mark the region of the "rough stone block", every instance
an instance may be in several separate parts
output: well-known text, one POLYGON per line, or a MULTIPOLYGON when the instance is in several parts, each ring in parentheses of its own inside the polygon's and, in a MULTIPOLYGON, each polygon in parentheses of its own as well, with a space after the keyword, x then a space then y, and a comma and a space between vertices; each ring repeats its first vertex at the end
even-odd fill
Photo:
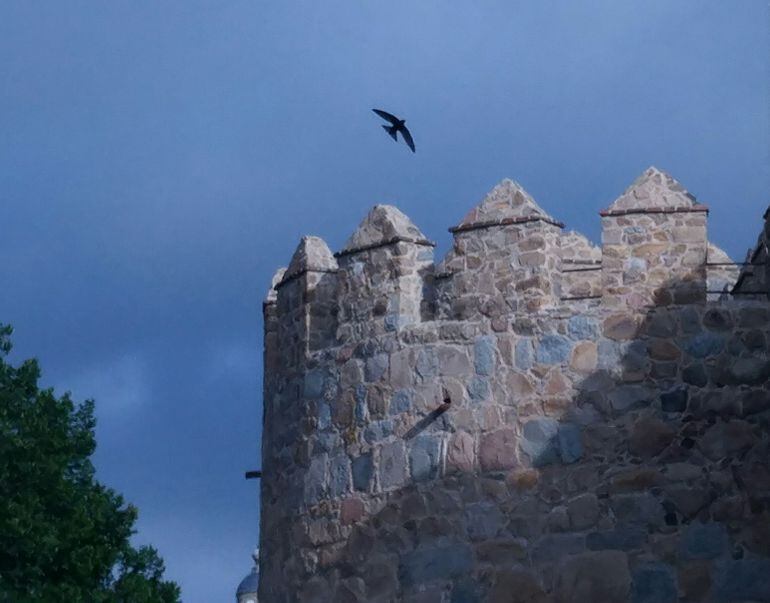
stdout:
POLYGON ((558 441, 557 436, 559 428, 557 421, 553 419, 540 417, 526 422, 523 426, 522 431, 522 435, 521 448, 529 457, 534 466, 541 466, 555 462, 558 458, 558 441))
POLYGON ((439 361, 435 348, 429 347, 427 348, 423 348, 418 352, 415 368, 417 374, 423 382, 435 378, 439 372, 439 361))
POLYGON ((341 454, 330 459, 329 466, 330 481, 329 482, 329 490, 332 497, 338 497, 350 491, 350 485, 351 481, 350 472, 350 461, 347 455, 341 454))
POLYGON ((470 373, 470 362, 464 350, 455 346, 443 345, 438 347, 436 352, 438 360, 439 371, 441 375, 459 377, 464 377, 470 373))
POLYGON ((609 394, 610 402, 614 410, 622 412, 645 407, 650 405, 651 401, 651 393, 647 388, 640 386, 629 385, 620 387, 609 394))
POLYGON ((661 407, 664 412, 674 412, 678 413, 683 412, 686 410, 688 398, 688 392, 686 388, 677 388, 675 389, 661 394, 660 398, 661 402, 661 407))
POLYGON ((387 373, 389 365, 389 359, 387 354, 378 354, 367 358, 365 365, 365 378, 367 382, 375 382, 381 380, 387 373))
POLYGON ((558 364, 565 363, 569 358, 572 348, 571 342, 565 337, 558 335, 545 335, 538 340, 536 356, 537 362, 544 364, 558 364))
POLYGON ((555 591, 557 603, 571 603, 577 601, 600 601, 604 603, 626 603, 630 592, 631 581, 626 554, 619 551, 601 551, 586 553, 566 558, 557 570, 555 591))
POLYGON ((729 542, 725 527, 719 523, 712 523, 704 524, 696 521, 688 526, 683 535, 680 544, 680 555, 685 559, 712 559, 721 556, 726 550, 729 542))
POLYGON ((474 470, 475 464, 474 439, 469 433, 462 431, 457 431, 450 437, 447 448, 447 469, 468 473, 470 473, 474 470))
POLYGON ((474 376, 468 385, 468 393, 471 399, 476 402, 482 401, 488 399, 490 395, 490 390, 488 378, 478 376, 474 376))
POLYGON ((619 523, 629 525, 642 525, 654 528, 661 526, 664 522, 664 511, 659 501, 651 493, 644 493, 640 494, 624 494, 611 496, 610 501, 610 505, 619 523))
POLYGON ((633 426, 629 439, 629 449, 632 454, 640 456, 644 458, 650 458, 659 454, 672 442, 676 434, 674 430, 669 424, 654 417, 643 417, 636 421, 633 426))
POLYGON ((329 403, 322 401, 318 403, 318 430, 325 430, 331 427, 332 420, 331 409, 329 403))
POLYGON ((528 571, 520 568, 502 570, 496 574, 494 584, 489 594, 488 603, 545 603, 549 600, 543 589, 534 575, 528 571))
POLYGON ((409 457, 411 473, 413 479, 418 481, 435 478, 438 474, 440 466, 441 439, 435 435, 421 434, 414 438, 410 445, 409 457))
POLYGON ((715 589, 719 602, 746 601, 770 601, 770 559, 753 557, 739 560, 726 560, 717 564, 715 575, 715 589))
POLYGON ((383 420, 372 422, 364 431, 364 438, 367 443, 374 444, 384 439, 393 433, 393 421, 389 419, 387 420, 383 420))
POLYGON ((304 379, 303 396, 309 399, 322 397, 324 389, 325 372, 319 369, 315 369, 305 373, 304 379))
POLYGON ((326 469, 327 459, 327 454, 322 454, 311 459, 310 467, 305 477, 304 489, 304 493, 303 497, 306 504, 312 505, 318 502, 326 495, 327 489, 326 469))
POLYGON ((582 373, 590 373, 596 369, 598 364, 598 351, 596 343, 588 341, 577 344, 572 353, 570 364, 571 368, 576 371, 582 373))
POLYGON ((413 407, 413 394, 412 390, 402 389, 395 392, 390 401, 389 409, 389 413, 391 416, 410 412, 413 407))
POLYGON ((513 468, 517 465, 516 454, 516 447, 517 439, 513 430, 509 428, 502 429, 482 435, 480 443, 479 456, 480 463, 483 471, 487 471, 504 470, 513 468))
POLYGON ((470 571, 473 563, 472 551, 468 545, 460 542, 442 546, 415 550, 402 556, 399 568, 399 576, 402 584, 407 587, 414 585, 427 583, 436 580, 449 580, 463 575, 470 571))
POLYGON ((619 550, 626 551, 641 548, 647 539, 647 532, 645 528, 629 526, 606 531, 589 533, 586 538, 586 545, 589 550, 619 550))
POLYGON ((571 338, 577 340, 595 340, 599 335, 600 329, 596 320, 586 316, 580 315, 571 317, 568 321, 568 332, 571 338))
POLYGON ((353 487, 359 491, 368 491, 372 475, 373 468, 372 453, 367 453, 354 458, 351 464, 353 487))
POLYGON ((725 336, 714 333, 706 332, 701 332, 684 341, 684 348, 687 353, 696 358, 704 358, 718 354, 724 349, 725 341, 725 336))
POLYGON ((574 530, 581 531, 595 525, 599 517, 599 504, 596 495, 592 493, 586 493, 576 497, 567 503, 567 512, 569 517, 570 525, 574 530))
POLYGON ((562 461, 566 464, 570 464, 579 460, 583 456, 582 433, 578 425, 570 423, 561 423, 558 428, 558 439, 559 451, 562 461))
POLYGON ((520 538, 513 539, 496 539, 482 541, 476 545, 477 556, 480 561, 500 565, 512 565, 519 562, 525 561, 528 557, 528 547, 526 539, 520 538))
POLYGON ((678 599, 678 594, 673 570, 670 566, 660 563, 641 565, 633 571, 633 582, 631 596, 632 603, 676 603, 678 599))
POLYGON ((489 376, 494 372, 495 363, 496 341, 494 337, 490 336, 484 336, 477 339, 474 346, 474 363, 476 375, 489 376))
POLYGON ((479 540, 486 541, 496 537, 499 531, 504 527, 505 523, 504 518, 497 504, 485 502, 467 504, 465 511, 465 517, 468 536, 475 541, 479 540))
POLYGON ((531 342, 527 339, 522 339, 516 342, 514 356, 515 366, 520 370, 529 370, 534 365, 534 357, 531 342))
POLYGON ((534 563, 553 562, 565 558, 566 556, 584 552, 586 548, 585 545, 585 537, 578 534, 549 534, 539 539, 535 544, 532 551, 532 559, 534 563))
POLYGON ((379 459, 379 483, 381 488, 385 490, 394 487, 402 485, 405 481, 407 476, 406 455, 403 444, 400 440, 381 445, 379 459))

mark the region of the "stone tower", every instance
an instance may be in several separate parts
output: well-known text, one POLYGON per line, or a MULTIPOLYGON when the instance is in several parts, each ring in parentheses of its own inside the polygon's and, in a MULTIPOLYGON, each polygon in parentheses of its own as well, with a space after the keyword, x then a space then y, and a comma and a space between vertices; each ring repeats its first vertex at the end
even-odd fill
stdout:
POLYGON ((265 358, 260 600, 275 602, 674 601, 770 601, 770 357, 770 306, 766 274, 767 226, 747 264, 737 265, 707 239, 707 210, 666 173, 651 167, 602 214, 602 246, 597 247, 547 214, 519 184, 505 179, 452 229, 455 244, 444 259, 434 263, 432 242, 403 214, 392 206, 375 206, 336 255, 317 236, 302 239, 286 270, 277 272, 265 303, 265 358))

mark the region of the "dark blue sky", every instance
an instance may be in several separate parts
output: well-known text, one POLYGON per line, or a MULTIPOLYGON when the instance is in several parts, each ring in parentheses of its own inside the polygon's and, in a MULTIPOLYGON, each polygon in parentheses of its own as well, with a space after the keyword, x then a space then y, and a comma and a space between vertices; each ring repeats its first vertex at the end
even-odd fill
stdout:
POLYGON ((755 239, 769 196, 768 82, 770 71, 767 1, 763 0, 625 0, 497 2, 325 2, 197 1, 49 2, 6 0, 0 7, 0 321, 15 325, 15 357, 38 356, 46 384, 98 401, 98 476, 140 507, 138 541, 156 544, 188 602, 232 601, 235 585, 248 570, 258 528, 257 483, 243 481, 243 470, 258 467, 261 412, 261 301, 275 267, 286 264, 301 234, 316 234, 338 250, 372 204, 396 203, 445 252, 451 238, 446 231, 502 177, 518 179, 548 213, 599 241, 599 212, 651 163, 671 173, 711 208, 709 237, 739 261, 755 239), (417 145, 416 155, 389 140, 370 108, 381 107, 406 118, 417 145))

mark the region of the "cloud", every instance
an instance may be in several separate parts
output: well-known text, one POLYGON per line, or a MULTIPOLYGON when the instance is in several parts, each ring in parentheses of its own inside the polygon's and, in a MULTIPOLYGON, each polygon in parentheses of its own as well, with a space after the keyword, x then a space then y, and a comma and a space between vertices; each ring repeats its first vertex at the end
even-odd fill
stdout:
POLYGON ((256 341, 252 346, 241 342, 229 342, 214 345, 208 360, 208 377, 211 383, 223 379, 231 380, 235 377, 246 377, 250 378, 257 373, 260 356, 256 341))
POLYGON ((136 411, 151 400, 151 392, 148 367, 144 359, 139 354, 126 354, 94 365, 68 379, 64 379, 57 390, 70 391, 74 400, 95 399, 97 411, 100 415, 109 414, 123 414, 136 411))

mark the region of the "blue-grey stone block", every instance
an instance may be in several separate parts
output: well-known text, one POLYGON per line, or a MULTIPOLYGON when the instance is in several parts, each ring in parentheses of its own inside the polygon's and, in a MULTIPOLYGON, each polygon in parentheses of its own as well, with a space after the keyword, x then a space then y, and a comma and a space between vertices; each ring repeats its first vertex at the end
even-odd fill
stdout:
POLYGON ((738 560, 726 560, 717 564, 715 575, 715 588, 718 601, 727 603, 737 601, 770 601, 770 559, 762 557, 751 557, 738 560))
POLYGON ((424 434, 416 437, 412 440, 410 447, 409 457, 411 473, 413 479, 418 481, 427 479, 431 479, 437 476, 439 469, 441 440, 436 436, 424 434))
POLYGON ((571 342, 566 338, 560 335, 546 335, 539 339, 537 347, 536 358, 539 363, 546 364, 560 364, 566 362, 569 358, 572 348, 571 342))
POLYGON ((402 585, 407 587, 436 580, 447 580, 467 574, 473 566, 473 554, 468 544, 458 542, 442 546, 415 550, 402 556, 399 568, 399 575, 402 585))
POLYGON ((555 462, 558 460, 558 424, 556 420, 544 417, 540 417, 526 422, 523 426, 522 432, 523 438, 520 445, 522 449, 530 458, 534 466, 540 466, 555 462))
POLYGON ((624 385, 611 392, 609 396, 610 402, 614 410, 622 412, 649 406, 651 402, 651 392, 642 386, 628 385, 624 385))
POLYGON ((474 401, 479 401, 487 399, 489 396, 490 390, 488 380, 483 377, 475 376, 468 385, 468 391, 470 398, 474 401))
POLYGON ((457 580, 452 589, 451 594, 450 603, 481 603, 484 599, 481 583, 469 576, 457 580))
POLYGON ((687 406, 688 396, 688 392, 686 388, 680 388, 660 394, 661 407, 664 412, 684 412, 687 406))
POLYGON ((380 380, 385 374, 388 368, 389 362, 388 354, 378 354, 367 358, 365 365, 365 377, 368 382, 372 382, 380 380))
POLYGON ((474 364, 477 375, 490 376, 494 371, 496 342, 494 337, 490 336, 484 336, 477 339, 474 346, 474 364))
POLYGON ((472 540, 489 540, 495 537, 501 529, 506 523, 498 505, 487 502, 467 504, 465 511, 465 517, 468 534, 472 540))
POLYGON ((531 342, 527 339, 522 339, 517 342, 515 348, 515 363, 517 368, 521 370, 529 370, 534 365, 534 359, 531 342))
POLYGON ((331 432, 322 432, 317 435, 317 437, 313 453, 316 454, 319 452, 330 452, 341 445, 341 439, 338 434, 331 432))
POLYGON ((324 402, 318 402, 318 430, 325 430, 331 427, 331 409, 328 403, 324 402))
POLYGON ((718 557, 724 553, 728 545, 728 536, 725 527, 720 523, 705 523, 696 522, 689 525, 684 534, 680 543, 680 553, 684 559, 710 559, 718 557))
POLYGON ((376 421, 367 426, 364 432, 364 439, 371 444, 380 441, 384 439, 393 433, 393 421, 387 418, 386 420, 376 421))
POLYGON ((407 461, 403 443, 400 439, 385 444, 380 448, 379 471, 379 484, 384 489, 403 485, 407 476, 407 469, 406 465, 407 461))
POLYGON ((685 341, 684 348, 691 356, 698 358, 703 358, 720 353, 724 348, 725 339, 723 335, 709 332, 702 332, 685 341))
POLYGON ((539 539, 535 544, 532 551, 532 561, 536 563, 555 561, 565 558, 565 556, 580 553, 585 551, 585 536, 578 534, 548 534, 539 539))
POLYGON ((355 393, 355 407, 354 412, 356 421, 360 424, 362 424, 366 421, 368 408, 366 402, 366 397, 367 393, 366 386, 360 384, 356 386, 355 393))
POLYGON ((617 369, 621 358, 619 343, 608 339, 600 339, 597 347, 598 361, 597 365, 599 369, 610 371, 617 369))
POLYGON ((325 497, 327 485, 326 480, 326 467, 327 455, 323 454, 312 458, 309 469, 305 477, 303 497, 305 503, 310 505, 315 504, 325 497))
POLYGON ((682 331, 687 334, 696 333, 701 329, 699 313, 693 308, 688 308, 686 307, 678 314, 681 322, 682 331))
POLYGON ((619 494, 611 496, 610 504, 617 521, 621 524, 643 526, 655 528, 664 524, 664 510, 659 500, 649 492, 635 494, 619 494))
POLYGON ((352 472, 353 487, 359 491, 368 491, 373 469, 372 453, 367 453, 353 459, 351 466, 352 472))
POLYGON ((384 319, 384 325, 385 331, 392 332, 397 330, 401 327, 407 322, 404 317, 398 314, 388 314, 384 319))
POLYGON ((647 531, 640 527, 625 527, 607 531, 588 533, 586 540, 588 550, 621 550, 625 551, 639 548, 645 543, 647 536, 647 531))
POLYGON ((329 488, 330 492, 333 497, 338 497, 346 493, 350 490, 350 462, 348 456, 344 454, 339 454, 331 459, 329 464, 330 482, 329 488))
POLYGON ((418 375, 424 380, 432 379, 438 374, 439 366, 437 354, 434 348, 422 348, 417 357, 415 367, 418 375))
POLYGON ((413 403, 411 390, 402 389, 395 392, 390 401, 389 410, 389 415, 397 415, 402 413, 409 412, 412 408, 413 403))
POLYGON ((662 563, 655 563, 640 566, 633 571, 633 578, 631 598, 632 603, 675 603, 679 599, 673 571, 671 567, 662 563))
POLYGON ((571 338, 578 340, 592 340, 598 337, 599 333, 599 327, 596 320, 590 318, 582 315, 570 317, 568 324, 568 332, 571 338))
POLYGON ((305 398, 318 398, 322 397, 324 389, 324 383, 325 375, 323 371, 319 369, 314 369, 305 373, 304 380, 303 394, 305 398))
POLYGON ((558 437, 559 451, 563 462, 567 464, 574 463, 582 457, 583 453, 582 438, 580 426, 570 423, 564 423, 559 425, 558 432, 558 437))

